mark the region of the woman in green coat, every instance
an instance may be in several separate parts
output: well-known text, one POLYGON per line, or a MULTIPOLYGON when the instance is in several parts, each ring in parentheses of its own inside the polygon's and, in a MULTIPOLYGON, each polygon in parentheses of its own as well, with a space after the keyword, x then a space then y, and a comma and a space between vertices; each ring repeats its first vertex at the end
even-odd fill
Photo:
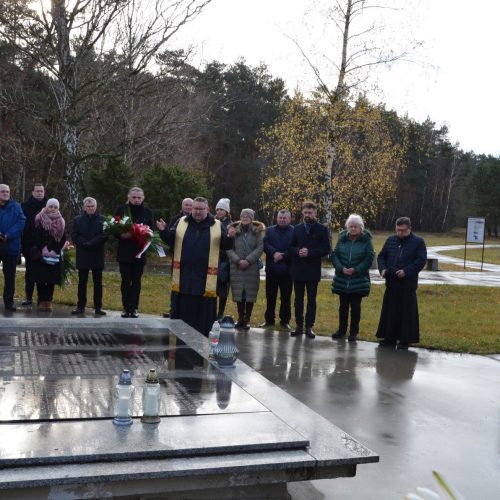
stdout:
POLYGON ((359 324, 361 313, 361 302, 362 298, 369 295, 370 289, 370 281, 369 270, 374 257, 374 252, 371 233, 365 229, 363 220, 358 214, 351 214, 346 221, 346 229, 340 232, 336 246, 332 253, 331 258, 335 271, 332 287, 332 293, 338 294, 340 298, 339 313, 339 328, 332 336, 333 340, 345 338, 347 332, 349 311, 351 309, 351 318, 348 341, 355 341, 359 330, 359 324))

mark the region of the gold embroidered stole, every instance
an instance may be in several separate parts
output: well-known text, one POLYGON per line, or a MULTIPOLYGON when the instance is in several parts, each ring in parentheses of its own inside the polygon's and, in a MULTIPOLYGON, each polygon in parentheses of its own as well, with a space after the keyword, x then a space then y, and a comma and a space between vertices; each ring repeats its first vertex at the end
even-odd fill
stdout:
MULTIPOLYGON (((204 297, 216 297, 216 289, 219 254, 221 235, 221 225, 220 221, 216 219, 214 224, 210 226, 210 244, 208 264, 204 297)), ((180 277, 181 259, 183 239, 188 227, 187 217, 182 217, 179 221, 176 228, 173 262, 172 283, 172 291, 180 293, 180 277)))

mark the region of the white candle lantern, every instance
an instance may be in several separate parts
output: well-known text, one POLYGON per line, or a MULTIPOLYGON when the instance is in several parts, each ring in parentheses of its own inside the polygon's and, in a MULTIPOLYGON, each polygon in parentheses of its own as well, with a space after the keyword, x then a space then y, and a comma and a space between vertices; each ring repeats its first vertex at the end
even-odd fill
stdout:
POLYGON ((116 386, 115 393, 114 418, 112 423, 123 426, 130 425, 134 422, 131 417, 131 410, 132 396, 134 392, 134 387, 132 384, 131 376, 129 370, 124 369, 116 386))
POLYGON ((143 407, 143 415, 141 419, 143 423, 155 424, 160 422, 159 412, 160 406, 160 386, 158 377, 155 369, 150 369, 143 389, 142 401, 143 407))

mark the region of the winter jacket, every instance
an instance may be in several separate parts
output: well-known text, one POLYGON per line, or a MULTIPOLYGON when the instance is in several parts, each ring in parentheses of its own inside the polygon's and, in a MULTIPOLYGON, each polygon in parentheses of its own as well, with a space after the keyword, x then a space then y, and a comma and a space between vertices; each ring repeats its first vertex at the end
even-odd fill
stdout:
POLYGON ((374 251, 372 241, 372 234, 365 229, 357 240, 349 240, 347 229, 340 232, 338 240, 334 250, 331 255, 331 260, 335 270, 335 274, 332 286, 332 292, 338 294, 358 294, 364 296, 368 296, 370 291, 370 281, 369 270, 374 257, 374 251), (346 275, 341 271, 345 268, 354 268, 355 272, 350 276, 346 275))
POLYGON ((278 225, 274 225, 267 228, 264 240, 264 249, 266 256, 266 273, 285 274, 290 274, 290 264, 291 266, 290 249, 294 231, 293 226, 289 225, 282 227, 278 225), (275 252, 285 253, 283 259, 278 262, 274 262, 273 256, 275 252))
MULTIPOLYGON (((55 265, 51 265, 44 263, 42 260, 32 261, 31 279, 36 283, 43 283, 56 284, 60 285, 62 281, 62 266, 61 262, 55 265)), ((64 235, 58 243, 41 225, 33 229, 33 246, 37 247, 41 253, 45 246, 50 251, 54 251, 59 256, 66 240, 64 235)))
POLYGON ((395 286, 412 289, 416 289, 418 284, 418 274, 422 270, 426 263, 427 257, 426 245, 423 239, 411 233, 406 238, 399 238, 395 235, 388 238, 378 256, 378 266, 380 273, 386 269, 386 286, 390 287, 395 286), (398 278, 395 273, 402 268, 405 273, 405 278, 398 278))
POLYGON ((106 238, 103 232, 103 227, 104 217, 97 212, 91 215, 84 213, 76 217, 73 222, 71 236, 72 240, 76 247, 76 269, 104 269, 104 247, 106 238))
POLYGON ((314 222, 310 226, 309 234, 308 235, 304 222, 295 226, 290 249, 290 253, 292 257, 291 274, 293 279, 297 281, 320 281, 321 277, 321 261, 322 257, 330 254, 331 248, 327 228, 318 222, 314 222), (308 248, 308 257, 299 257, 299 248, 308 248))
POLYGON ((8 247, 8 255, 19 255, 20 251, 21 238, 21 234, 23 230, 26 218, 19 203, 9 198, 5 205, 0 205, 0 233, 6 235, 8 247))
POLYGON ((234 240, 233 248, 227 251, 230 263, 230 278, 232 295, 234 301, 239 302, 243 301, 243 291, 245 291, 245 300, 252 303, 256 301, 260 282, 260 274, 258 266, 258 261, 263 252, 263 243, 265 232, 265 225, 257 220, 252 222, 248 231, 242 231, 241 222, 237 221, 229 225, 237 230, 234 240), (246 269, 240 269, 239 262, 244 259, 251 265, 246 269))
POLYGON ((31 195, 28 200, 22 203, 21 207, 26 218, 26 219, 22 235, 22 252, 24 256, 29 258, 29 253, 30 249, 33 245, 33 234, 35 217, 46 205, 47 199, 38 200, 31 195))
MULTIPOLYGON (((133 239, 122 239, 120 238, 118 242, 117 259, 118 263, 131 263, 144 265, 146 261, 146 257, 145 252, 140 258, 136 258, 137 253, 140 251, 140 245, 133 239)), ((147 225, 153 230, 153 214, 151 210, 147 208, 142 204, 138 206, 126 203, 117 209, 114 215, 121 217, 131 215, 133 223, 139 224, 141 223, 147 225)))

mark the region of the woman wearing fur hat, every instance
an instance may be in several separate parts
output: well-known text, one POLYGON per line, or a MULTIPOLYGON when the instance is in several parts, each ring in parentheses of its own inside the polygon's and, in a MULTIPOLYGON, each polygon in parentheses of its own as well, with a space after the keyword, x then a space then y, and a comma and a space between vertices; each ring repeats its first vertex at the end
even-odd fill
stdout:
POLYGON ((59 203, 57 199, 52 198, 47 201, 46 206, 35 217, 33 233, 33 246, 31 250, 33 265, 33 280, 36 284, 40 311, 44 311, 51 312, 54 288, 56 284, 60 285, 62 280, 62 274, 61 251, 66 240, 65 235, 65 222, 59 210, 59 203))
MULTIPOLYGON (((219 263, 217 280, 216 291, 218 299, 218 308, 217 317, 219 320, 223 317, 229 291, 230 278, 229 261, 225 251, 221 249, 219 257, 219 263)), ((226 198, 221 198, 216 205, 216 219, 220 220, 223 226, 227 229, 228 226, 232 221, 230 213, 230 199, 226 198)))
POLYGON ((255 212, 249 208, 241 210, 240 220, 229 225, 236 229, 233 249, 226 251, 230 261, 231 288, 233 299, 237 303, 238 315, 238 321, 235 327, 248 330, 254 303, 257 297, 260 280, 259 266, 258 262, 263 252, 263 241, 265 234, 265 224, 254 220, 255 212))

